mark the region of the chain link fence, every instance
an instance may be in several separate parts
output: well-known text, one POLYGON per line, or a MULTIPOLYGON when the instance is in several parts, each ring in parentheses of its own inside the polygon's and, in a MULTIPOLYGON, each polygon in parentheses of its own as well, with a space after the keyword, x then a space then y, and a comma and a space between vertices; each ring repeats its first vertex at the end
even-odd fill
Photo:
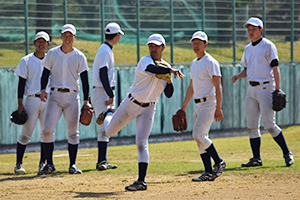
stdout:
POLYGON ((248 18, 252 16, 260 17, 264 22, 264 36, 272 40, 277 45, 280 61, 286 63, 300 63, 300 47, 299 43, 300 29, 300 1, 291 0, 207 0, 86 0, 0 0, 0 68, 14 68, 23 56, 35 50, 32 44, 36 31, 44 30, 50 34, 52 46, 61 45, 60 34, 61 27, 66 23, 71 23, 75 25, 78 31, 75 46, 85 53, 91 67, 96 52, 104 38, 104 26, 110 22, 117 22, 125 33, 114 49, 117 67, 134 66, 141 57, 148 53, 146 43, 148 36, 153 33, 160 33, 166 38, 167 46, 163 56, 166 60, 174 65, 188 65, 195 56, 189 40, 195 31, 202 30, 209 35, 209 44, 207 51, 223 65, 234 65, 240 61, 245 45, 250 42, 243 25, 248 18))

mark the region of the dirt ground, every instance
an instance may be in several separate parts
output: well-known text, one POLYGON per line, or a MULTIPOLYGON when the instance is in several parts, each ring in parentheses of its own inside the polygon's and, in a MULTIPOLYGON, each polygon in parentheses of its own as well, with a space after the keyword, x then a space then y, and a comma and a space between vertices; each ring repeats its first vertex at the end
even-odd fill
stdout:
POLYGON ((288 199, 300 199, 300 173, 294 173, 292 174, 288 172, 278 173, 253 174, 249 175, 234 173, 224 173, 213 182, 192 182, 193 175, 179 175, 175 176, 167 175, 149 175, 146 177, 148 188, 146 191, 131 192, 125 191, 124 187, 132 183, 135 177, 130 177, 127 175, 109 175, 101 172, 96 174, 84 173, 80 175, 56 174, 46 176, 24 175, 0 175, 0 199, 100 199, 194 199, 288 199))

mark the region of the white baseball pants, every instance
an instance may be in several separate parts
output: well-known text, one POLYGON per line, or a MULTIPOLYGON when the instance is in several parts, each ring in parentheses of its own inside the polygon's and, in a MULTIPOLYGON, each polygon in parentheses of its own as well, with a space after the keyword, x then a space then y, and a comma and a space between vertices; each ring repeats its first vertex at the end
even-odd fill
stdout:
POLYGON ((259 130, 260 124, 260 116, 264 127, 273 137, 277 137, 281 130, 275 123, 275 112, 272 108, 272 93, 275 89, 275 82, 270 80, 270 83, 254 86, 249 85, 247 91, 245 102, 245 111, 247 123, 247 126, 249 133, 250 138, 256 138, 261 136, 260 129, 259 130))
POLYGON ((41 142, 44 142, 43 134, 42 133, 43 127, 43 123, 44 115, 47 103, 40 100, 40 98, 36 97, 26 97, 25 103, 24 107, 27 113, 28 117, 28 119, 24 125, 23 125, 21 134, 18 139, 18 142, 23 145, 27 145, 31 139, 32 135, 37 123, 37 120, 39 120, 40 132, 41 142))
POLYGON ((155 104, 144 108, 136 104, 129 99, 127 94, 127 96, 122 102, 114 114, 109 123, 108 124, 106 118, 104 122, 106 126, 106 133, 108 136, 112 136, 116 134, 127 124, 136 117, 136 142, 138 154, 138 162, 142 162, 149 163, 148 139, 152 128, 155 111, 155 104))
POLYGON ((65 92, 51 91, 49 97, 48 102, 45 113, 44 120, 44 128, 43 132, 44 136, 44 142, 49 143, 54 142, 54 131, 58 121, 63 113, 66 124, 68 137, 68 143, 74 145, 79 144, 79 132, 78 127, 79 123, 80 105, 80 98, 78 92, 70 91, 72 92, 65 92))

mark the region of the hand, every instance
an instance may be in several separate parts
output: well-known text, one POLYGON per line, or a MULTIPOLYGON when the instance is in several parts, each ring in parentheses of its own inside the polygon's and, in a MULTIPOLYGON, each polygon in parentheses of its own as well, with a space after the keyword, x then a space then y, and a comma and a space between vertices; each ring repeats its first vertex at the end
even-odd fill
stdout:
POLYGON ((223 118, 223 114, 222 109, 216 109, 215 113, 214 118, 216 121, 217 122, 221 122, 223 118))
POLYGON ((182 79, 186 76, 179 70, 171 68, 170 71, 170 73, 174 74, 174 78, 176 79, 178 77, 182 79))
POLYGON ((105 103, 105 105, 108 105, 106 106, 113 104, 114 100, 114 96, 113 98, 109 98, 105 103))
POLYGON ((20 116, 22 111, 26 112, 25 108, 24 108, 23 104, 18 104, 18 113, 20 116))
POLYGON ((87 109, 88 108, 92 108, 92 106, 89 102, 88 100, 84 100, 84 102, 83 106, 87 109))
POLYGON ((41 90, 41 94, 40 97, 41 101, 46 102, 47 102, 47 100, 48 92, 47 94, 45 90, 41 90))
POLYGON ((232 79, 232 83, 235 83, 238 79, 239 78, 235 75, 230 79, 232 79))

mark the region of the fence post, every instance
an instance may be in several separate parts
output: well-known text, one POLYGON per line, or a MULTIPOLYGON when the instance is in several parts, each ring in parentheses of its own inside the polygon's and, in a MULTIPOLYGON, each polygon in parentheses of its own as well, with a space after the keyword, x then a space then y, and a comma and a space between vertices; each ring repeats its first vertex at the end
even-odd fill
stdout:
POLYGON ((139 62, 140 58, 140 0, 136 0, 136 8, 137 24, 137 32, 136 30, 137 38, 137 63, 139 62))
POLYGON ((26 56, 29 52, 29 46, 28 31, 28 1, 26 0, 24 0, 24 9, 25 25, 25 50, 26 56))
POLYGON ((202 31, 205 31, 205 0, 201 0, 202 5, 201 9, 202 15, 202 31))
POLYGON ((232 35, 233 39, 232 37, 233 43, 233 63, 232 63, 234 67, 236 64, 236 9, 235 0, 232 0, 232 21, 233 25, 232 32, 233 34, 232 35))
POLYGON ((290 49, 291 53, 291 61, 290 61, 293 65, 294 60, 294 56, 293 52, 294 53, 293 51, 294 47, 293 49, 294 43, 294 0, 291 0, 291 37, 290 35, 291 39, 291 45, 290 49))
POLYGON ((263 30, 263 37, 267 36, 266 35, 266 0, 263 0, 263 20, 262 18, 264 27, 263 30))
POLYGON ((173 50, 174 52, 174 37, 173 30, 174 32, 173 27, 174 29, 173 24, 173 0, 170 0, 170 59, 172 66, 174 62, 173 50))
POLYGON ((65 0, 63 1, 64 13, 64 24, 67 24, 67 0, 65 0))
POLYGON ((101 12, 101 16, 100 14, 101 18, 101 37, 102 43, 105 41, 104 37, 105 39, 104 31, 105 27, 104 29, 104 22, 105 24, 104 19, 104 0, 100 0, 100 9, 99 9, 101 12))

